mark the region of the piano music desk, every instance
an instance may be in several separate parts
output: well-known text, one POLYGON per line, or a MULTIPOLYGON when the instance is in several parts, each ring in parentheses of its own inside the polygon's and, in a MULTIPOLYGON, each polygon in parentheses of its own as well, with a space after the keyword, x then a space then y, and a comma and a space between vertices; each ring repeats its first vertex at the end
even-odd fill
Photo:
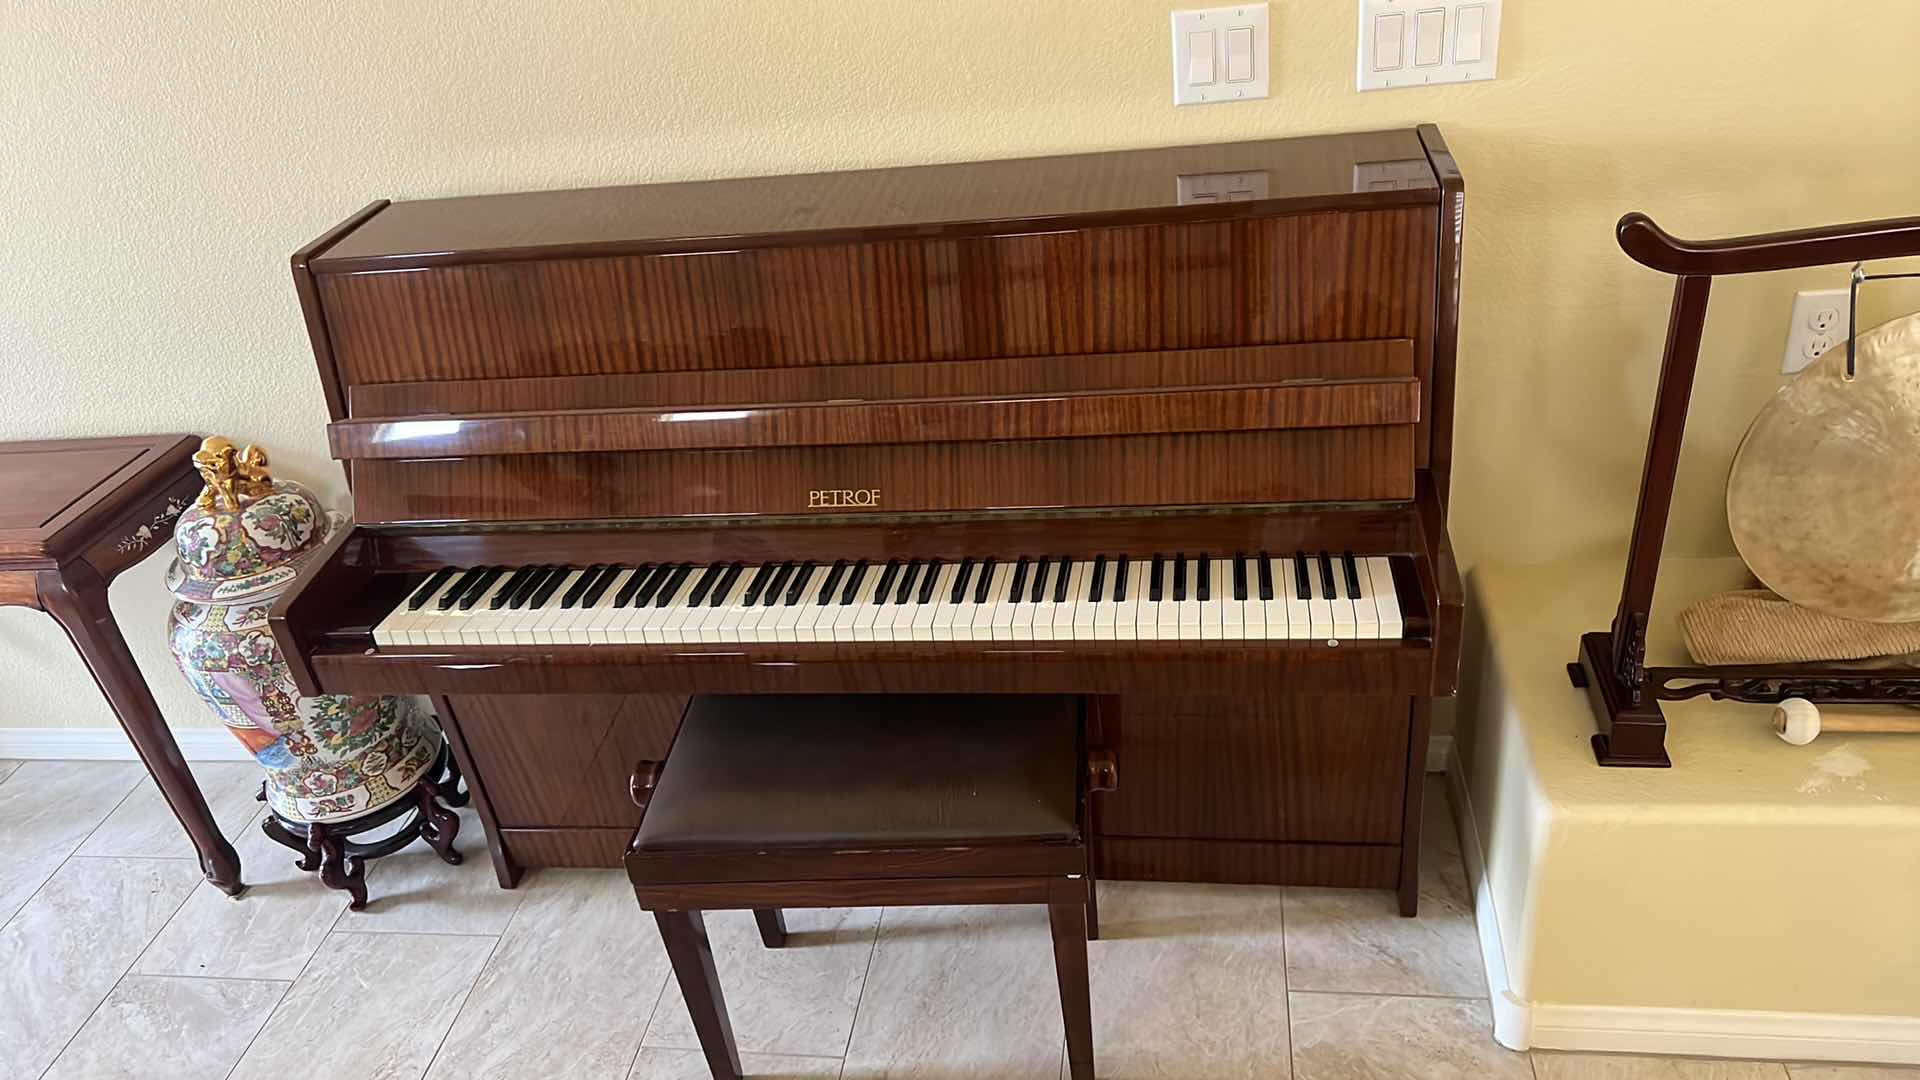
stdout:
POLYGON ((119 573, 152 554, 170 548, 175 520, 200 492, 203 483, 190 461, 199 437, 184 435, 151 436, 0 443, 0 605, 32 607, 50 614, 67 633, 169 805, 193 840, 206 879, 233 897, 244 891, 238 855, 219 829, 115 621, 108 603, 107 586, 119 573))

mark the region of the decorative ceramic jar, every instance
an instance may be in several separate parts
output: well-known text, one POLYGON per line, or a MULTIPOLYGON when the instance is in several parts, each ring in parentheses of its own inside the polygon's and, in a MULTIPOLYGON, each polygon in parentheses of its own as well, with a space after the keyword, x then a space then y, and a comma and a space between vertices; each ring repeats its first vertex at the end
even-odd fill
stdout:
POLYGON ((167 586, 176 599, 169 616, 170 649, 186 678, 266 771, 266 801, 284 824, 342 823, 364 818, 412 795, 441 758, 443 738, 434 719, 416 697, 300 696, 268 626, 267 613, 273 601, 346 522, 344 515, 324 509, 312 492, 300 484, 268 478, 264 454, 252 446, 240 453, 225 439, 208 439, 194 459, 208 485, 195 505, 182 514, 175 528, 176 559, 167 571, 167 586))

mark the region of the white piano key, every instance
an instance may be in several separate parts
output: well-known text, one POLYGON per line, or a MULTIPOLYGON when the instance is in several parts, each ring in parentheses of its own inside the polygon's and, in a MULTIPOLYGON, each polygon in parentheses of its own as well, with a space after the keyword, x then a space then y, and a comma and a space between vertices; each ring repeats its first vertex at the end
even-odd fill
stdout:
POLYGON ((481 600, 471 607, 463 609, 457 604, 443 610, 437 610, 434 619, 426 635, 426 644, 439 646, 463 644, 461 632, 478 613, 484 610, 485 597, 501 584, 497 577, 483 592, 481 600))
POLYGON ((1287 559, 1266 555, 1265 560, 1272 586, 1271 598, 1261 599, 1257 572, 1259 557, 1254 558, 1250 584, 1250 596, 1260 609, 1260 617, 1264 624, 1264 637, 1268 640, 1279 640, 1291 637, 1289 601, 1291 580, 1286 571, 1287 559))
POLYGON ((561 605, 565 594, 579 578, 584 571, 576 569, 565 572, 559 584, 547 595, 545 603, 536 608, 529 602, 529 607, 523 610, 523 617, 511 628, 512 644, 552 644, 552 627, 560 620, 562 613, 561 605))
POLYGON ((1092 640, 1096 605, 1089 600, 1089 594, 1095 560, 1088 558, 1076 561, 1069 576, 1068 600, 1064 611, 1055 613, 1056 638, 1062 640, 1092 640))
POLYGON ((934 640, 934 623, 942 608, 949 605, 952 582, 958 571, 958 563, 944 562, 933 572, 932 590, 927 604, 919 604, 917 593, 906 640, 925 641, 934 640))
POLYGON ((1353 602, 1355 617, 1355 637, 1364 640, 1377 639, 1379 635, 1379 625, 1376 602, 1366 559, 1356 555, 1354 559, 1358 578, 1359 591, 1353 602))
MULTIPOLYGON (((882 601, 877 611, 873 626, 874 640, 886 641, 895 639, 897 627, 904 616, 910 622, 913 612, 913 596, 909 595, 906 605, 898 602, 901 587, 908 575, 910 566, 916 572, 921 568, 910 562, 902 564, 893 581, 889 583, 885 596, 876 598, 882 601)), ((917 577, 908 587, 917 591, 917 577)))
POLYGON ((1121 603, 1115 599, 1119 572, 1123 561, 1111 558, 1106 565, 1102 583, 1101 600, 1093 606, 1091 640, 1113 640, 1116 636, 1116 629, 1121 603))
POLYGON ((1366 559, 1365 564, 1374 594, 1379 626, 1379 638, 1384 639, 1400 639, 1403 634, 1402 616, 1394 584, 1389 557, 1373 556, 1366 559))
POLYGON ((1240 639, 1244 637, 1242 603, 1235 598, 1234 583, 1234 562, 1232 558, 1213 559, 1211 575, 1211 600, 1203 604, 1203 620, 1208 618, 1208 608, 1212 609, 1213 614, 1217 619, 1218 630, 1213 636, 1223 639, 1240 639))
POLYGON ((496 596, 506 590, 512 579, 512 572, 501 575, 489 586, 458 627, 458 642, 469 647, 491 644, 491 629, 503 621, 505 609, 494 609, 492 603, 496 596))
POLYGON ((644 619, 637 626, 641 638, 645 643, 660 644, 682 641, 680 628, 684 623, 687 610, 686 599, 690 595, 703 568, 695 566, 685 574, 678 585, 673 587, 666 606, 659 606, 660 597, 656 594, 653 603, 648 605, 644 619))
POLYGON ((1316 556, 1309 556, 1306 561, 1310 595, 1309 604, 1309 615, 1312 638, 1322 640, 1333 637, 1332 604, 1325 587, 1321 560, 1316 556))
POLYGON ((1114 620, 1114 636, 1116 640, 1150 639, 1157 636, 1157 618, 1150 599, 1151 560, 1131 560, 1125 599, 1117 602, 1114 620))
MULTIPOLYGON (((1016 602, 1010 594, 1017 567, 1017 560, 1004 565, 1004 574, 996 572, 996 577, 988 599, 993 604, 988 635, 992 640, 1012 640, 1012 625, 1025 602, 1016 602)), ((1026 575, 1022 576, 1021 587, 1024 592, 1033 569, 1029 561, 1026 575)))
POLYGON ((410 609, 408 605, 413 596, 412 592, 375 628, 375 640, 377 645, 412 645, 411 635, 416 627, 424 624, 427 612, 433 609, 439 598, 454 585, 460 575, 455 573, 438 584, 420 608, 410 609))
POLYGON ((971 609, 973 586, 980 574, 979 564, 968 564, 969 575, 963 584, 960 579, 960 563, 953 563, 943 573, 943 580, 936 590, 936 603, 930 627, 930 640, 943 641, 955 640, 957 636, 963 638, 970 631, 971 609), (962 583, 962 594, 959 602, 953 602, 952 593, 955 583, 962 583), (956 635, 956 627, 961 628, 961 635, 956 635))
MULTIPOLYGON (((1295 561, 1289 556, 1278 556, 1274 558, 1276 596, 1280 598, 1285 610, 1287 638, 1297 640, 1310 639, 1313 635, 1310 619, 1310 601, 1300 598, 1298 590, 1299 582, 1295 561)), ((1272 626, 1273 610, 1269 608, 1269 625, 1272 626)))
MULTIPOLYGON (((1156 623, 1155 638, 1163 640, 1179 640, 1181 631, 1182 611, 1185 601, 1176 598, 1175 585, 1177 563, 1181 561, 1170 557, 1163 561, 1161 575, 1162 589, 1160 601, 1155 605, 1156 623)), ((1197 603, 1195 609, 1195 626, 1197 631, 1197 603)))
POLYGON ((629 581, 635 572, 635 568, 627 568, 617 572, 598 598, 587 608, 588 614, 582 621, 588 644, 604 645, 614 643, 609 632, 612 623, 620 609, 615 606, 618 591, 629 581))
POLYGON ((1332 636, 1337 639, 1348 640, 1357 637, 1357 623, 1353 602, 1349 592, 1350 584, 1346 578, 1344 561, 1340 555, 1330 553, 1326 561, 1333 575, 1335 587, 1329 598, 1332 612, 1332 636))
MULTIPOLYGON (((1034 600, 1036 582, 1051 585, 1050 571, 1056 568, 1052 562, 1037 559, 1029 564, 1027 579, 1022 587, 1011 626, 1011 637, 1016 640, 1032 640, 1035 636, 1035 622, 1040 618, 1043 607, 1049 604, 1050 599, 1034 600)), ((1050 616, 1046 622, 1050 627, 1050 616)))
POLYGON ((834 604, 850 567, 842 567, 839 577, 834 577, 832 565, 822 567, 810 591, 803 599, 801 612, 796 619, 794 628, 795 640, 802 642, 832 641, 832 622, 834 615, 834 604), (834 586, 825 603, 821 602, 820 593, 831 579, 834 586))
POLYGON ((711 592, 712 581, 703 582, 703 575, 708 574, 708 566, 696 564, 687 577, 671 602, 669 612, 653 628, 662 643, 681 643, 699 639, 690 629, 696 625, 699 613, 704 610, 704 600, 708 598, 704 593, 702 605, 692 605, 690 601, 694 590, 703 583, 707 584, 711 592))
MULTIPOLYGON (((860 610, 852 624, 852 640, 863 641, 875 640, 874 624, 881 612, 882 586, 884 582, 886 599, 890 601, 892 592, 897 585, 897 580, 889 580, 885 566, 881 564, 873 566, 855 606, 860 610)), ((899 571, 896 567, 896 578, 899 571)))
POLYGON ((771 628, 773 641, 799 641, 799 627, 830 568, 817 565, 803 571, 798 568, 785 584, 771 628), (799 578, 797 599, 793 605, 786 604, 786 596, 794 593, 795 585, 794 577, 799 578))
POLYGON ((711 594, 708 599, 709 607, 697 630, 699 641, 715 643, 732 641, 728 619, 737 620, 741 601, 750 583, 755 567, 741 566, 733 581, 723 590, 724 594, 719 605, 713 605, 711 594))
POLYGON ((869 565, 864 567, 850 566, 845 577, 851 579, 857 571, 861 575, 858 579, 852 602, 843 604, 841 597, 846 593, 848 581, 844 579, 836 589, 832 602, 835 607, 830 625, 833 641, 854 641, 854 627, 863 610, 861 604, 863 598, 870 598, 883 567, 879 565, 869 565))
POLYGON ((733 592, 724 603, 720 617, 711 628, 716 635, 712 640, 724 642, 738 642, 743 640, 743 629, 749 632, 759 617, 758 609, 747 602, 747 593, 753 584, 756 576, 762 577, 762 587, 766 584, 761 566, 748 565, 742 567, 733 592))

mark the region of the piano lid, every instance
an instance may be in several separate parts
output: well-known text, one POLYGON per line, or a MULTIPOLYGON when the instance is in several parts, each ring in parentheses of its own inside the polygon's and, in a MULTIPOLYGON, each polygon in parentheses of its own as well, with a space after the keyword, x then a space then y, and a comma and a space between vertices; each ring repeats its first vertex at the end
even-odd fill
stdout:
POLYGON ((423 200, 389 204, 310 262, 316 272, 342 272, 519 259, 596 252, 692 252, 830 241, 982 234, 1061 227, 1309 210, 1336 205, 1344 209, 1433 204, 1440 191, 1416 131, 1402 130, 1021 159, 423 200))

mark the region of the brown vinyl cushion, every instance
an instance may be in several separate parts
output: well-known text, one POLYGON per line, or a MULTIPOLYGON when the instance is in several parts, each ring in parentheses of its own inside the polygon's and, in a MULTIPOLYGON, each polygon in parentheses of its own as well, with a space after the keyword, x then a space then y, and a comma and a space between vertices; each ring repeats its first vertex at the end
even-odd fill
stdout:
POLYGON ((1078 699, 1069 696, 901 695, 766 696, 695 696, 687 711, 632 845, 635 851, 874 845, 896 846, 963 841, 1070 841, 1079 839, 1076 809, 1081 760, 1078 699))

